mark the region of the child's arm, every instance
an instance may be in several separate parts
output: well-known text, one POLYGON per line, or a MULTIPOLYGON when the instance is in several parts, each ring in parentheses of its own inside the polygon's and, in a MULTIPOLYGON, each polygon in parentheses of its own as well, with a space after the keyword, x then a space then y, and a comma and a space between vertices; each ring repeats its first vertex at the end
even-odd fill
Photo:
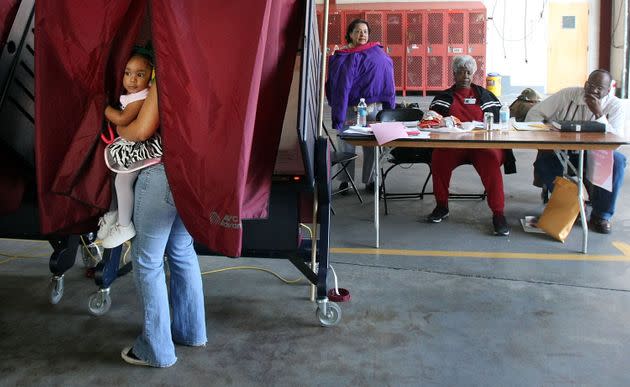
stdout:
POLYGON ((158 129, 160 122, 158 108, 158 97, 157 84, 155 84, 149 88, 148 95, 137 118, 132 123, 127 126, 118 126, 117 131, 120 136, 130 141, 144 141, 151 137, 158 129))
POLYGON ((125 109, 121 111, 111 107, 112 106, 107 106, 105 110, 105 115, 107 120, 111 122, 117 126, 124 126, 130 124, 137 116, 143 104, 144 100, 139 100, 128 104, 125 109))

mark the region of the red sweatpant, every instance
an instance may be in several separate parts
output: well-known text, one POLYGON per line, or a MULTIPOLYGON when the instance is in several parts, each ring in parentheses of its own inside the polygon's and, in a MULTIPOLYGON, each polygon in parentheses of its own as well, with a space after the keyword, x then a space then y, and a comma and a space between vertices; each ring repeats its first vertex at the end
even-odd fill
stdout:
POLYGON ((468 163, 472 164, 479 175, 487 194, 487 202, 494 215, 502 215, 504 208, 504 195, 502 175, 500 168, 504 161, 504 151, 500 149, 434 149, 432 153, 432 160, 431 164, 434 195, 438 206, 448 207, 448 202, 449 188, 452 172, 457 166, 468 163))

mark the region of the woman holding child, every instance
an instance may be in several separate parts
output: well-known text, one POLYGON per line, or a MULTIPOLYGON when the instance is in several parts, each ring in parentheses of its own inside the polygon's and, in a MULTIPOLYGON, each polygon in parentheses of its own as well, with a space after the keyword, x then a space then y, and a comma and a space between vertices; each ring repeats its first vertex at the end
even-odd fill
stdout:
MULTIPOLYGON (((206 333, 203 286, 197 254, 193 246, 193 241, 176 209, 163 164, 159 163, 142 170, 138 176, 135 188, 134 221, 136 233, 131 249, 134 277, 143 312, 143 330, 132 345, 123 349, 121 355, 126 362, 135 365, 158 367, 168 367, 176 363, 175 344, 190 346, 205 346, 207 340, 206 333), (165 272, 165 256, 169 267, 168 287, 165 272)), ((157 84, 153 84, 136 119, 127 126, 118 126, 118 134, 127 141, 143 141, 152 137, 159 129, 158 95, 157 84)))

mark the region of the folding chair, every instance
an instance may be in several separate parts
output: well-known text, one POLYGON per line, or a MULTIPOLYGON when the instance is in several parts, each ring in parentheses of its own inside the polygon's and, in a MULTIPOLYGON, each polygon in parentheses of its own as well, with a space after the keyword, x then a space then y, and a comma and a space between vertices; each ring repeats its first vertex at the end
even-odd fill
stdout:
MULTIPOLYGON (((405 199, 418 198, 422 199, 428 182, 430 177, 431 149, 427 148, 404 148, 393 148, 389 153, 387 161, 391 164, 386 170, 381 169, 382 182, 380 188, 382 197, 384 201, 385 214, 388 214, 388 207, 387 200, 405 199), (414 192, 387 192, 386 185, 386 180, 389 173, 395 168, 404 164, 427 164, 429 168, 429 173, 426 178, 420 193, 414 192)), ((376 120, 381 122, 402 121, 418 121, 422 119, 423 111, 415 108, 401 108, 397 109, 384 109, 377 114, 376 120)))
POLYGON ((332 147, 332 151, 330 155, 331 163, 331 168, 339 166, 338 170, 331 176, 331 182, 342 173, 345 173, 348 179, 349 187, 339 190, 333 191, 332 195, 340 194, 349 190, 352 189, 362 204, 363 200, 350 173, 348 172, 347 168, 350 163, 358 158, 358 155, 355 153, 338 151, 334 141, 332 139, 325 125, 323 125, 323 129, 332 147))
MULTIPOLYGON (((393 200, 402 199, 412 199, 416 198, 423 199, 424 195, 430 195, 434 192, 427 192, 426 188, 432 173, 431 166, 432 148, 393 148, 389 153, 388 161, 391 165, 384 171, 381 167, 382 183, 380 189, 384 204, 386 216, 388 213, 387 199, 393 200), (386 179, 388 175, 395 167, 404 165, 406 164, 427 164, 429 170, 420 192, 411 192, 397 193, 387 192, 386 185, 386 179)), ((401 109, 384 109, 378 113, 376 119, 381 122, 402 121, 418 121, 422 119, 423 113, 420 109, 403 108, 401 109)), ((449 198, 456 199, 475 199, 484 200, 486 196, 485 190, 482 194, 449 194, 449 198)))

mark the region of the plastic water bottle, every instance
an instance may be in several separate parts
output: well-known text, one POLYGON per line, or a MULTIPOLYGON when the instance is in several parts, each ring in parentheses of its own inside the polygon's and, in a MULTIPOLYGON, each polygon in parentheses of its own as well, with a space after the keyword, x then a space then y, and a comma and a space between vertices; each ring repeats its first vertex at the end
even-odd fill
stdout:
POLYGON ((364 98, 361 98, 359 103, 357 106, 357 121, 356 125, 358 126, 365 127, 367 126, 367 105, 364 98))
POLYGON ((509 108, 507 104, 503 104, 500 110, 499 115, 499 124, 500 130, 509 130, 510 114, 509 108))

